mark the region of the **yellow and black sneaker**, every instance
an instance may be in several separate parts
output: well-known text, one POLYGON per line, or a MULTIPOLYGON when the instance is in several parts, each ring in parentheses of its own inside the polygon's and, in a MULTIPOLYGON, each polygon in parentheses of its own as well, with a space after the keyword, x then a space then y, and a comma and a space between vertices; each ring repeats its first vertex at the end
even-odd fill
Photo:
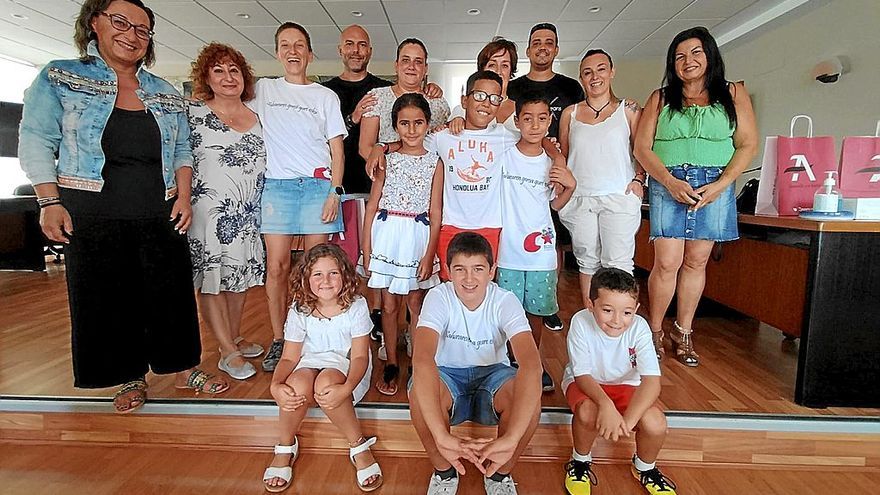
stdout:
POLYGON ((596 476, 591 469, 591 462, 587 462, 572 460, 565 465, 566 474, 565 483, 564 483, 566 490, 569 495, 590 495, 591 491, 591 484, 596 486, 598 482, 596 476))
POLYGON ((634 465, 631 468, 633 476, 638 480, 648 493, 652 495, 676 495, 676 486, 673 481, 661 473, 657 467, 647 471, 638 471, 634 465))

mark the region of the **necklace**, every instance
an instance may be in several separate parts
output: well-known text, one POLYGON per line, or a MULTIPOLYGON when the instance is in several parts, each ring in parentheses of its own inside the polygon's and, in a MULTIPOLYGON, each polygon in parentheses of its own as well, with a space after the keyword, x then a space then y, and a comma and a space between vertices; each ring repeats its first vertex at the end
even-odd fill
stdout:
POLYGON ((612 99, 610 99, 603 105, 598 109, 594 107, 589 103, 588 99, 584 99, 587 106, 595 112, 595 118, 598 119, 600 112, 605 108, 611 103, 612 99))

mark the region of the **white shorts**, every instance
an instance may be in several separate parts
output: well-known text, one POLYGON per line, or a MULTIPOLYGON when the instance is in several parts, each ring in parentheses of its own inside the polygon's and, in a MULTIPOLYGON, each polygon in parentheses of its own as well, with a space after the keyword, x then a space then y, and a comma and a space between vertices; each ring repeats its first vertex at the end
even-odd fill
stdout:
POLYGON ((572 197, 565 207, 558 211, 561 221, 571 233, 573 253, 577 260, 580 273, 592 275, 601 267, 613 267, 632 273, 634 265, 635 237, 641 222, 641 201, 635 194, 612 194, 601 196, 588 196, 572 197))

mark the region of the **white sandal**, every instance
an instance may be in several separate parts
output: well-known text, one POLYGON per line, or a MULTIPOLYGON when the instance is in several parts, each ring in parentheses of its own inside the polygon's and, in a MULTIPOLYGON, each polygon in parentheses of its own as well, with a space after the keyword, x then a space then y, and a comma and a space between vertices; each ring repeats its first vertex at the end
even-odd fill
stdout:
MULTIPOLYGON (((377 461, 363 469, 356 470, 356 476, 359 488, 365 492, 370 492, 379 488, 383 482, 382 473, 377 461), (373 485, 368 486, 364 484, 366 480, 373 476, 378 476, 373 485)), ((370 437, 358 446, 352 447, 351 446, 349 456, 352 464, 355 465, 354 457, 366 451, 370 450, 370 447, 376 443, 376 437, 370 437)))
POLYGON ((290 487, 293 474, 292 466, 298 457, 298 442, 295 436, 293 445, 289 446, 277 445, 274 448, 274 454, 292 454, 288 466, 280 467, 271 466, 266 468, 263 479, 265 489, 269 492, 276 493, 281 492, 290 487), (280 478, 286 482, 282 485, 274 486, 269 485, 267 482, 274 478, 280 478))

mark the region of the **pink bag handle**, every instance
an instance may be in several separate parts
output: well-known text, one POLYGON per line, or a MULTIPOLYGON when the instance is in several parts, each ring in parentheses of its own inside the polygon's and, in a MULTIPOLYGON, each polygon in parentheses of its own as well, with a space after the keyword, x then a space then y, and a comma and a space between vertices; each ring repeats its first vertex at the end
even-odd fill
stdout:
POLYGON ((880 120, 878 120, 877 125, 875 129, 875 137, 880 137, 880 120))
MULTIPOLYGON (((790 126, 790 137, 794 137, 794 128, 798 120, 802 118, 807 120, 808 124, 808 130, 807 137, 813 138, 813 123, 811 118, 807 115, 796 115, 791 119, 790 126)), ((880 130, 880 122, 878 122, 878 130, 880 130)))

